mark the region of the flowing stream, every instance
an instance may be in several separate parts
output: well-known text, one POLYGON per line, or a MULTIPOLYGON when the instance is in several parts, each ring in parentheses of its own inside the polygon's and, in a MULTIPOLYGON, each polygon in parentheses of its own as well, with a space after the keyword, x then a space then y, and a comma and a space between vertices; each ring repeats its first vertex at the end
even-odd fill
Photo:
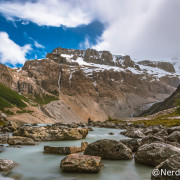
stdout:
MULTIPOLYGON (((150 178, 151 172, 154 168, 147 166, 143 165, 135 164, 133 159, 131 160, 104 160, 102 161, 104 165, 99 173, 95 174, 83 173, 65 173, 60 170, 60 160, 66 156, 64 155, 43 154, 43 149, 44 145, 57 146, 80 146, 82 141, 87 141, 90 143, 100 139, 114 139, 116 140, 125 139, 128 138, 119 133, 123 130, 115 129, 98 128, 94 128, 93 127, 94 131, 90 131, 88 135, 85 139, 81 140, 73 140, 46 142, 42 142, 35 146, 23 146, 20 148, 10 147, 6 148, 4 152, 0 153, 0 159, 4 158, 12 160, 19 164, 18 166, 14 168, 10 174, 8 174, 9 180, 13 178, 17 180, 95 180, 93 179, 100 180, 149 180, 150 178), (115 135, 109 135, 109 132, 113 132, 115 135)), ((4 178, 0 178, 0 180, 4 178)))

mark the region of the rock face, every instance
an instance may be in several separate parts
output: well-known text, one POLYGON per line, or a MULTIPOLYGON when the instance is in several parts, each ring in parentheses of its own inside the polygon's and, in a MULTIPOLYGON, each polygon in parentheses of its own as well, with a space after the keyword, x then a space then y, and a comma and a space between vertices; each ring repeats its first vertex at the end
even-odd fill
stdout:
POLYGON ((102 165, 101 162, 101 158, 96 156, 80 155, 74 154, 66 156, 63 160, 62 158, 60 166, 63 171, 68 172, 86 172, 95 173, 99 172, 102 165))
POLYGON ((136 152, 140 145, 140 140, 136 139, 124 139, 119 141, 122 143, 132 150, 132 152, 136 152))
POLYGON ((172 155, 179 154, 180 156, 180 148, 178 148, 174 146, 168 144, 162 143, 152 143, 150 144, 146 144, 142 146, 139 147, 135 155, 135 162, 137 163, 149 165, 153 166, 157 166, 158 165, 162 162, 167 159, 172 155))
POLYGON ((0 171, 8 171, 15 167, 16 163, 11 160, 4 159, 0 159, 0 171))
POLYGON ((36 144, 33 139, 25 137, 17 136, 11 136, 13 137, 9 137, 7 141, 8 144, 11 145, 36 145, 36 144))
POLYGON ((158 62, 146 60, 138 62, 138 64, 146 66, 154 67, 159 68, 163 70, 171 73, 175 73, 175 70, 173 64, 172 64, 168 62, 158 62))
POLYGON ((81 145, 81 147, 72 146, 70 147, 58 147, 44 146, 44 153, 60 154, 71 154, 84 151, 88 144, 87 142, 82 142, 81 145))
POLYGON ((9 68, 3 65, 0 66, 0 81, 25 96, 30 97, 37 102, 39 99, 43 99, 41 106, 43 113, 54 121, 58 122, 62 121, 67 123, 75 121, 76 122, 87 121, 89 117, 97 121, 101 121, 105 120, 110 116, 113 118, 119 118, 130 117, 134 111, 139 108, 143 104, 151 103, 158 100, 162 100, 172 93, 175 87, 177 87, 180 81, 178 76, 174 73, 173 66, 167 63, 166 64, 158 63, 157 68, 163 69, 169 72, 168 74, 162 74, 160 78, 157 78, 157 72, 149 73, 149 67, 152 69, 151 65, 143 66, 134 61, 127 55, 114 55, 107 51, 98 51, 91 49, 83 50, 67 49, 59 48, 54 49, 52 53, 47 53, 47 59, 26 61, 22 69, 17 70, 9 68), (44 103, 47 105, 42 105, 44 103))
POLYGON ((32 138, 35 141, 52 141, 69 140, 74 140, 83 139, 87 136, 88 132, 88 129, 78 128, 67 128, 59 126, 53 125, 55 126, 39 127, 27 127, 25 126, 18 129, 12 134, 15 136, 20 136, 32 138))
POLYGON ((151 180, 178 180, 180 179, 179 175, 180 176, 178 171, 180 170, 180 155, 174 155, 172 156, 168 159, 163 162, 154 168, 157 170, 166 172, 170 171, 173 173, 169 176, 167 175, 163 175, 163 172, 161 177, 161 175, 153 176, 155 175, 151 174, 151 180), (173 172, 174 170, 174 174, 173 172))
POLYGON ((118 160, 127 159, 131 159, 132 157, 132 152, 130 148, 129 148, 125 145, 120 142, 114 140, 102 139, 104 140, 99 140, 95 142, 88 145, 84 152, 85 155, 99 156, 100 157, 103 159, 111 159, 118 160))
POLYGON ((174 93, 163 101, 155 104, 150 108, 142 113, 141 116, 146 115, 144 114, 148 115, 146 114, 150 115, 158 112, 161 111, 172 108, 176 106, 176 100, 179 99, 180 99, 180 85, 179 85, 174 93))

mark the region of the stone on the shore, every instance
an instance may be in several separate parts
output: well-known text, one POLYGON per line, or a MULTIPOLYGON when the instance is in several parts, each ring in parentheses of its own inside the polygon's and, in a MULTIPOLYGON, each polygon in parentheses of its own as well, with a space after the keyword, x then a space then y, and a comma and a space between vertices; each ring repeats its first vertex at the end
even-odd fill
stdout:
POLYGON ((8 144, 11 145, 36 145, 36 141, 35 143, 34 140, 30 138, 18 136, 11 136, 13 137, 9 137, 7 141, 8 144))
POLYGON ((165 139, 171 142, 176 142, 180 143, 180 131, 175 131, 171 133, 171 134, 165 139))
POLYGON ((150 135, 151 136, 147 136, 142 139, 140 143, 141 146, 145 144, 148 144, 158 142, 164 142, 164 140, 162 138, 150 135))
POLYGON ((167 130, 168 134, 170 134, 175 131, 179 131, 180 133, 180 126, 176 126, 174 127, 168 128, 167 130))
POLYGON ((65 158, 61 160, 61 164, 60 165, 61 169, 65 172, 86 172, 95 173, 99 172, 102 165, 101 162, 101 157, 85 155, 73 154, 66 156, 65 158))
POLYGON ((135 155, 135 162, 137 163, 149 165, 153 166, 157 166, 158 165, 162 162, 169 158, 170 158, 171 155, 179 154, 180 156, 180 148, 178 148, 174 146, 168 144, 162 143, 160 143, 156 142, 158 143, 144 144, 144 145, 139 147, 135 155))
POLYGON ((162 175, 153 176, 153 172, 151 175, 151 180, 179 180, 180 178, 180 155, 178 154, 179 155, 174 155, 172 156, 168 159, 167 159, 157 166, 154 168, 157 170, 166 172, 170 171, 168 172, 174 172, 173 175, 169 176, 167 175, 163 175, 163 172, 162 175), (174 173, 176 172, 177 174, 174 173), (179 170, 179 174, 178 172, 179 170))
POLYGON ((14 161, 5 159, 0 159, 0 171, 8 171, 12 169, 12 167, 13 169, 16 164, 14 161))
POLYGON ((140 145, 140 140, 136 139, 124 139, 119 141, 122 143, 132 150, 132 152, 136 152, 140 145))
POLYGON ((131 159, 132 157, 132 150, 122 143, 115 140, 107 139, 102 139, 88 145, 85 150, 84 153, 86 155, 98 156, 102 158, 103 159, 112 159, 116 160, 127 159, 131 159))

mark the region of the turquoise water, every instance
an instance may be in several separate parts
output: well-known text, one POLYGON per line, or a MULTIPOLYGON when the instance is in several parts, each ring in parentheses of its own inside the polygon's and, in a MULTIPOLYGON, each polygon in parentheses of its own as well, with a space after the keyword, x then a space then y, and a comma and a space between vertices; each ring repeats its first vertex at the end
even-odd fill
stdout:
POLYGON ((98 174, 78 173, 65 173, 60 170, 60 163, 61 159, 65 157, 64 155, 59 155, 43 154, 43 149, 44 145, 57 146, 80 146, 82 141, 93 142, 100 139, 113 139, 118 140, 128 138, 119 133, 123 130, 116 129, 94 128, 93 127, 94 131, 90 131, 88 135, 85 139, 81 140, 70 140, 66 141, 46 142, 40 143, 35 146, 23 146, 19 148, 8 147, 4 152, 0 153, 0 158, 10 159, 14 161, 20 165, 14 168, 12 172, 8 176, 19 180, 80 180, 94 180, 92 179, 101 180, 149 180, 151 172, 153 168, 148 166, 138 165, 134 163, 134 160, 104 160, 102 161, 104 165, 101 170, 98 174), (114 132, 114 135, 109 135, 109 132, 114 132))

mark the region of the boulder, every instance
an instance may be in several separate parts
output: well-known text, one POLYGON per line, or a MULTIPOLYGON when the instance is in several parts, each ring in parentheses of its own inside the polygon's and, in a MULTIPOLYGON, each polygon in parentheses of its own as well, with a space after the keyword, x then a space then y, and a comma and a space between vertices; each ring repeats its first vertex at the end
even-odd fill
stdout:
POLYGON ((68 128, 60 126, 56 124, 55 124, 44 127, 29 127, 25 126, 20 128, 13 133, 14 136, 20 136, 32 138, 35 141, 52 141, 69 140, 73 140, 82 139, 86 137, 88 133, 88 129, 82 128, 68 128))
POLYGON ((8 171, 12 169, 12 167, 13 169, 16 164, 14 161, 5 159, 0 159, 0 171, 8 171))
POLYGON ((0 144, 7 144, 7 141, 10 136, 9 134, 2 134, 4 135, 0 135, 0 144))
POLYGON ((136 139, 124 139, 119 141, 122 143, 132 150, 132 152, 136 152, 140 145, 140 140, 136 139))
POLYGON ((151 136, 147 136, 142 139, 140 143, 140 147, 141 146, 145 144, 148 144, 158 142, 164 142, 164 140, 162 138, 150 135, 151 136))
POLYGON ((82 141, 84 142, 81 142, 81 147, 82 151, 84 151, 88 145, 90 143, 86 142, 82 141))
POLYGON ((68 147, 58 147, 44 146, 44 150, 43 153, 58 154, 69 154, 76 153, 84 151, 88 144, 88 142, 81 142, 81 147, 72 146, 68 147))
POLYGON ((176 142, 180 143, 180 131, 175 131, 171 133, 166 139, 168 141, 172 142, 176 142))
POLYGON ((129 129, 123 132, 120 133, 128 137, 135 138, 141 138, 145 137, 145 136, 141 130, 142 129, 129 129))
POLYGON ((109 135, 114 135, 114 133, 112 132, 110 132, 109 135))
POLYGON ((8 137, 7 143, 10 145, 36 145, 36 141, 35 143, 34 140, 30 138, 18 136, 13 136, 9 138, 8 137))
POLYGON ((170 134, 175 131, 179 131, 180 133, 180 126, 176 126, 174 127, 168 128, 167 130, 168 134, 170 134))
POLYGON ((43 153, 58 154, 70 154, 80 152, 82 151, 81 147, 72 146, 70 147, 58 147, 44 146, 44 152, 43 153))
POLYGON ((166 174, 158 175, 154 176, 152 171, 151 178, 151 180, 178 180, 180 179, 180 155, 178 154, 179 155, 174 155, 167 159, 157 166, 155 168, 156 171, 159 170, 159 172, 168 172, 166 171, 175 172, 179 172, 178 174, 173 173, 173 174, 169 176, 166 174))
POLYGON ((178 148, 174 146, 168 144, 162 143, 156 142, 158 143, 144 144, 144 145, 139 147, 135 155, 135 162, 137 163, 149 165, 154 166, 156 166, 167 159, 172 155, 179 154, 180 156, 180 148, 178 148))
POLYGON ((132 157, 132 150, 122 143, 115 140, 107 139, 102 139, 88 145, 85 150, 84 153, 86 155, 98 156, 102 158, 103 159, 112 159, 116 160, 127 159, 131 159, 132 157))
POLYGON ((73 154, 66 156, 65 158, 61 160, 60 167, 63 170, 61 171, 70 172, 86 172, 95 173, 99 172, 102 165, 101 162, 101 157, 85 155, 73 154))

